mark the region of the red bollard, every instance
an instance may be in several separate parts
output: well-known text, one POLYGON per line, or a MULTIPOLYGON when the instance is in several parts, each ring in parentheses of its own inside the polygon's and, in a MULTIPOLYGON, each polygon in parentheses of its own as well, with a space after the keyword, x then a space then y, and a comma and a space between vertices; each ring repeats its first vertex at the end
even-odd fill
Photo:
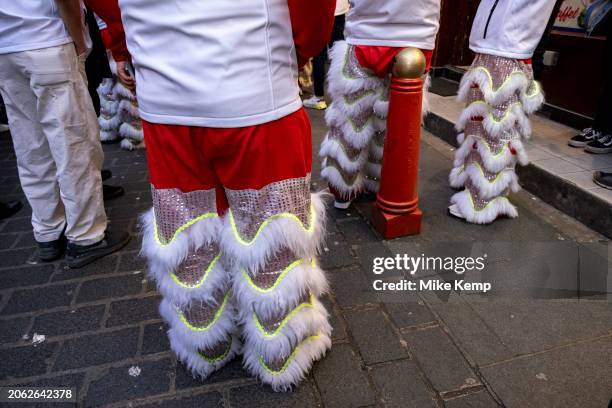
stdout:
POLYGON ((390 88, 389 105, 385 143, 379 191, 372 212, 371 222, 386 240, 402 236, 420 234, 422 213, 418 206, 418 192, 417 187, 421 123, 422 117, 423 75, 425 71, 426 61, 422 52, 415 48, 406 48, 396 55, 390 88))

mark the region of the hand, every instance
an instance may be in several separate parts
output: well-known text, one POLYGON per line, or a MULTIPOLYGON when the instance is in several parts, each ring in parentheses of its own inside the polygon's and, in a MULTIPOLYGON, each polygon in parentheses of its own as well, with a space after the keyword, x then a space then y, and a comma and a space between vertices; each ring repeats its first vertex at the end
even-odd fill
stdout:
POLYGON ((74 41, 75 51, 76 49, 77 56, 80 56, 87 52, 87 48, 84 41, 74 41))
POLYGON ((128 61, 116 61, 117 70, 117 74, 121 82, 129 89, 133 91, 135 90, 135 80, 131 73, 127 70, 128 65, 128 61))

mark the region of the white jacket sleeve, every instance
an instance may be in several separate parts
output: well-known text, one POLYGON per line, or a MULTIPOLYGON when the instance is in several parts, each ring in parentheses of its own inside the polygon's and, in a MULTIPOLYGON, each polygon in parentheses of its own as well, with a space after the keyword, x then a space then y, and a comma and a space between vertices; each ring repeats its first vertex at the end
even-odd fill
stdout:
POLYGON ((487 54, 518 59, 526 59, 531 58, 545 30, 555 4, 555 0, 481 0, 472 28, 470 39, 470 49, 476 53, 487 54))

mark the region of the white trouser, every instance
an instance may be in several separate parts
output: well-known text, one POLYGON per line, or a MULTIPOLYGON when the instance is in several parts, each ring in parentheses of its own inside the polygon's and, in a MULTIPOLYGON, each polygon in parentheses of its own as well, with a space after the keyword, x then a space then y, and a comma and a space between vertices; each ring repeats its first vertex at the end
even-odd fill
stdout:
POLYGON ((0 55, 0 91, 5 102, 17 160, 17 164, 22 188, 32 208, 32 222, 36 241, 47 242, 59 238, 64 227, 66 236, 70 241, 82 245, 89 245, 99 241, 103 238, 107 223, 102 194, 101 169, 103 154, 99 140, 97 119, 86 83, 80 72, 80 61, 72 44, 0 55))

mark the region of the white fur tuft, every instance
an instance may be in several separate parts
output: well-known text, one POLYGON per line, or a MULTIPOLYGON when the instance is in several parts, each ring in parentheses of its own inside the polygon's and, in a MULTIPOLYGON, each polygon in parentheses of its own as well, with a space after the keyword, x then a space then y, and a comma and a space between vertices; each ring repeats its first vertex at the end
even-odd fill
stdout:
POLYGON ((459 211, 463 217, 467 222, 479 224, 487 224, 496 220, 501 214, 511 218, 517 217, 518 213, 515 207, 511 204, 507 198, 503 196, 495 198, 483 209, 479 211, 474 208, 472 199, 468 190, 464 190, 451 196, 451 203, 456 204, 459 211))
POLYGON ((255 288, 244 275, 245 272, 240 268, 233 273, 232 291, 241 310, 252 310, 253 305, 257 305, 257 310, 262 318, 268 319, 280 310, 285 310, 291 306, 296 304, 309 293, 316 297, 328 292, 329 288, 328 282, 324 272, 318 266, 313 266, 305 260, 303 264, 293 267, 280 279, 272 290, 263 290, 255 288))
POLYGON ((241 345, 237 336, 233 334, 230 349, 226 356, 222 359, 213 363, 209 362, 198 353, 198 350, 187 346, 179 340, 175 333, 169 332, 168 334, 172 351, 176 354, 178 359, 184 363, 188 369, 192 372, 194 376, 197 376, 204 380, 211 374, 222 367, 230 361, 234 359, 241 351, 241 345))
POLYGON ((351 160, 348 156, 342 144, 336 140, 326 137, 322 143, 319 154, 322 157, 330 156, 334 158, 347 173, 354 173, 360 170, 364 165, 368 156, 368 151, 365 149, 361 150, 359 154, 355 160, 351 160))
POLYGON ((345 182, 339 170, 332 166, 324 165, 321 171, 321 175, 325 180, 345 197, 348 198, 355 197, 363 191, 364 187, 364 179, 362 174, 358 174, 353 184, 349 185, 345 182))
POLYGON ((224 253, 230 258, 236 261, 239 266, 247 268, 251 271, 258 271, 262 269, 270 257, 280 249, 289 248, 297 258, 309 258, 315 255, 323 240, 325 229, 325 205, 322 199, 322 193, 311 194, 312 208, 315 212, 311 216, 311 222, 315 223, 309 231, 310 225, 303 226, 297 219, 286 217, 281 217, 271 220, 250 243, 245 244, 238 239, 231 225, 231 212, 225 218, 225 226, 221 235, 221 246, 224 253))
POLYGON ((245 342, 245 348, 256 350, 265 360, 269 361, 278 358, 284 359, 288 358, 295 347, 299 343, 311 333, 322 331, 326 333, 331 333, 331 327, 328 322, 328 313, 320 302, 313 300, 312 307, 303 307, 296 312, 285 322, 283 327, 276 333, 265 333, 260 330, 255 320, 256 318, 250 309, 242 309, 250 311, 246 313, 242 313, 240 320, 244 325, 243 333, 245 342))
POLYGON ((274 372, 263 367, 260 361, 260 356, 255 350, 249 349, 244 349, 244 360, 243 364, 248 371, 259 378, 262 382, 271 386, 274 391, 281 391, 286 392, 303 380, 312 366, 313 362, 322 358, 331 347, 331 343, 330 333, 321 332, 317 336, 309 337, 302 341, 292 355, 286 367, 281 372, 274 372))
POLYGON ((236 312, 230 300, 223 304, 217 306, 224 307, 218 318, 210 327, 205 330, 193 330, 184 323, 180 317, 180 312, 177 306, 167 299, 162 299, 159 309, 161 315, 170 327, 168 333, 177 341, 189 348, 202 349, 213 347, 219 343, 224 341, 235 329, 236 325, 236 312))

